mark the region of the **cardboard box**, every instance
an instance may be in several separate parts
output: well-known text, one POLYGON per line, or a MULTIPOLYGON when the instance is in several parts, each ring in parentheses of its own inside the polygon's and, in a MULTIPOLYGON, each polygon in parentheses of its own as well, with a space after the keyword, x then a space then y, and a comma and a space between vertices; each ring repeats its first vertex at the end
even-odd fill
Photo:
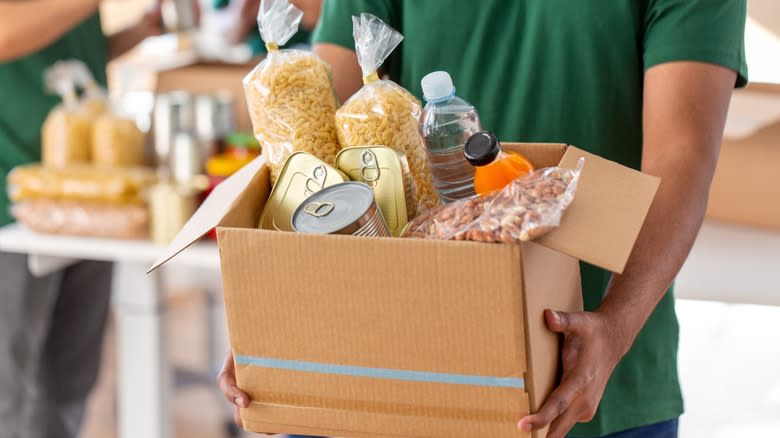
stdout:
POLYGON ((709 219, 733 224, 780 230, 780 179, 777 174, 780 167, 780 85, 752 85, 744 90, 735 91, 730 108, 728 120, 718 163, 711 187, 707 215, 709 219))
MULTIPOLYGON (((511 245, 390 238, 369 239, 266 231, 255 229, 270 188, 268 170, 260 157, 216 189, 151 269, 159 267, 204 234, 211 227, 218 225, 219 247, 231 345, 236 356, 238 386, 248 392, 253 404, 241 413, 245 427, 253 431, 353 437, 524 437, 515 425, 522 416, 537 410, 555 386, 559 371, 560 338, 546 329, 542 311, 547 308, 574 311, 582 309, 578 258, 617 272, 622 272, 658 186, 659 180, 563 144, 504 144, 509 148, 525 153, 539 168, 559 164, 573 169, 581 156, 586 159, 575 199, 565 215, 561 227, 533 244, 511 245)), ((545 430, 531 436, 545 437, 545 430)))

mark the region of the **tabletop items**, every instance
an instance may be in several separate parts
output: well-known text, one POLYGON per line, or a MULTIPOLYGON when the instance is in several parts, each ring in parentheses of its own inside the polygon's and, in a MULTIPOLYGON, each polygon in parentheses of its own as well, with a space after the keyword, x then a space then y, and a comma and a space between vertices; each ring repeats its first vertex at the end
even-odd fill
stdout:
POLYGON ((50 233, 112 238, 151 239, 160 244, 168 243, 197 208, 205 193, 259 154, 259 146, 254 137, 237 132, 233 95, 227 91, 205 94, 192 94, 185 91, 175 91, 155 96, 152 132, 150 136, 139 128, 135 118, 98 85, 83 63, 76 61, 59 61, 46 70, 45 81, 50 91, 59 95, 63 101, 50 112, 42 127, 41 162, 16 168, 8 176, 9 195, 13 203, 12 212, 17 220, 35 231, 50 233))

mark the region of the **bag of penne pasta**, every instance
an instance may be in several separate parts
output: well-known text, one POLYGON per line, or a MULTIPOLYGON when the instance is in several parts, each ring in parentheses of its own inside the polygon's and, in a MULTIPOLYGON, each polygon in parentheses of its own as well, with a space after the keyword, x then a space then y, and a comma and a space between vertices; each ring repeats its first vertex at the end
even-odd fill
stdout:
POLYGON ((262 0, 257 17, 259 30, 268 50, 267 57, 254 68, 244 79, 243 84, 255 135, 262 147, 262 152, 271 169, 272 181, 275 181, 281 167, 289 155, 295 151, 305 151, 330 164, 334 162, 339 146, 335 130, 334 117, 337 105, 336 97, 331 84, 329 65, 310 52, 298 50, 279 49, 297 32, 303 13, 287 0, 262 0))
POLYGON ((365 13, 358 17, 353 17, 353 32, 357 57, 363 73, 364 86, 348 100, 336 113, 336 125, 339 141, 343 147, 366 145, 382 145, 394 148, 405 154, 415 183, 414 191, 415 197, 413 204, 408 206, 410 218, 422 211, 435 207, 440 201, 432 181, 424 145, 418 129, 418 121, 421 111, 421 105, 418 99, 408 91, 393 81, 380 79, 378 71, 384 61, 404 38, 401 34, 371 14, 365 13))

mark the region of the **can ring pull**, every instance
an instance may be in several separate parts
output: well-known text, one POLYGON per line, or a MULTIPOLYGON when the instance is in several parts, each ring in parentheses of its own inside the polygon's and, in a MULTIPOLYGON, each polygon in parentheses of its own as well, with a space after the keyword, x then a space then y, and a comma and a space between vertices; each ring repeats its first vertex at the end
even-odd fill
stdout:
POLYGON ((379 179, 381 175, 381 172, 379 167, 377 158, 374 152, 370 150, 366 150, 361 156, 361 176, 362 180, 370 185, 374 185, 379 179))
POLYGON ((320 218, 328 215, 333 211, 335 206, 334 203, 326 201, 325 202, 315 201, 307 204, 303 209, 304 212, 312 216, 320 218))
POLYGON ((311 175, 306 179, 305 186, 305 194, 309 195, 310 194, 317 192, 323 188, 327 175, 327 170, 324 165, 320 164, 312 170, 311 175))

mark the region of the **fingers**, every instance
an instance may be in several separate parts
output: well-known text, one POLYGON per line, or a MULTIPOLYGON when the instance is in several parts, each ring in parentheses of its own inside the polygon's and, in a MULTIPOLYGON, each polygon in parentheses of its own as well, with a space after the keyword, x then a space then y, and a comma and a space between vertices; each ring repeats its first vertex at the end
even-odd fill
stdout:
POLYGON ((564 412, 560 417, 553 421, 547 434, 547 438, 565 438, 574 425, 578 422, 580 417, 578 409, 571 407, 564 412))
POLYGON ((234 405, 233 414, 233 418, 235 423, 239 428, 243 429, 243 424, 242 420, 240 416, 240 408, 235 406, 234 405))
POLYGON ((549 425, 568 410, 577 395, 579 391, 580 387, 573 379, 564 377, 559 387, 555 389, 542 406, 537 413, 525 417, 520 420, 517 426, 519 430, 527 432, 541 429, 549 425))
POLYGON ((225 399, 231 404, 239 408, 245 408, 249 406, 249 397, 236 386, 234 362, 233 364, 232 354, 228 353, 228 354, 223 363, 222 369, 217 377, 216 382, 225 399))
POLYGON ((578 332, 587 327, 588 319, 588 315, 583 312, 566 312, 547 309, 544 313, 545 320, 548 327, 551 331, 559 333, 567 333, 578 332))

